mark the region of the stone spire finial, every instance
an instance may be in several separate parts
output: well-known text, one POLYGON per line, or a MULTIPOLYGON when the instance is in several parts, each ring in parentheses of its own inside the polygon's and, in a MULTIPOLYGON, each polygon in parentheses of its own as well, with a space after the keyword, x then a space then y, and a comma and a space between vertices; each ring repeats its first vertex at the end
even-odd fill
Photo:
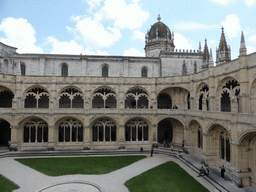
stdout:
POLYGON ((199 52, 201 52, 201 42, 199 40, 199 52))
POLYGON ((240 53, 239 56, 247 55, 247 49, 245 43, 243 31, 242 31, 241 35, 240 50, 239 49, 240 53))
POLYGON ((161 18, 159 13, 157 19, 160 23, 161 18))
POLYGON ((212 48, 210 48, 210 53, 209 62, 209 66, 213 66, 214 64, 212 52, 212 48))

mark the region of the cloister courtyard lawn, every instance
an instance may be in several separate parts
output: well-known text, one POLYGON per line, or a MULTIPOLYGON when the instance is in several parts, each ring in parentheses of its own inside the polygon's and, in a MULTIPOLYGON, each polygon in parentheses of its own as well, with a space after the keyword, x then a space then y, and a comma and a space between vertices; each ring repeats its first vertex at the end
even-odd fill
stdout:
POLYGON ((105 174, 119 169, 127 166, 142 159, 146 158, 146 156, 140 156, 135 155, 131 156, 118 156, 96 157, 63 157, 41 158, 36 158, 14 159, 17 161, 36 170, 45 174, 49 176, 56 176, 76 174, 105 174))
POLYGON ((16 185, 12 182, 1 175, 0 176, 0 191, 3 192, 10 192, 14 190, 19 188, 20 187, 16 185))
POLYGON ((207 189, 202 185, 198 182, 184 170, 177 164, 171 161, 169 161, 152 169, 145 172, 129 180, 125 183, 125 185, 129 190, 131 192, 161 192, 165 191, 172 192, 193 192, 197 191, 204 192, 209 192, 209 190, 207 189))

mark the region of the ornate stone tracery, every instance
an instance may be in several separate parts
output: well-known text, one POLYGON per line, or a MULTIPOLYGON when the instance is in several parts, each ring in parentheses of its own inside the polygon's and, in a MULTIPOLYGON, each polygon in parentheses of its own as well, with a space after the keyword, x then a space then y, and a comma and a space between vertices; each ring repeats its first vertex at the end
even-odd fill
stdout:
POLYGON ((26 94, 25 103, 25 108, 49 108, 49 93, 42 88, 38 87, 30 89, 26 94))
POLYGON ((59 108, 83 108, 84 106, 84 97, 82 93, 82 92, 75 88, 67 88, 62 91, 61 92, 59 96, 59 108))

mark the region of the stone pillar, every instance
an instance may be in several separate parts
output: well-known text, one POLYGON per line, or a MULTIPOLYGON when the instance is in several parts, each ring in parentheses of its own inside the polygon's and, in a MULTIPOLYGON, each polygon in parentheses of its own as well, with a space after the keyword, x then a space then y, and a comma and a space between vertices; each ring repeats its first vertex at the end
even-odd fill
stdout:
POLYGON ((40 76, 44 76, 45 74, 45 66, 46 58, 40 58, 39 69, 39 74, 40 76))
POLYGON ((84 143, 84 150, 90 150, 91 146, 90 140, 92 140, 92 135, 90 129, 91 131, 91 129, 89 125, 85 126, 84 127, 83 133, 84 143))
POLYGON ((203 98, 202 101, 202 111, 207 111, 207 106, 206 99, 203 98))
POLYGON ((50 151, 54 151, 55 149, 55 144, 57 136, 55 134, 55 126, 53 125, 49 125, 48 128, 48 136, 49 134, 48 139, 47 150, 50 151))
POLYGON ((212 135, 204 133, 202 133, 203 141, 203 150, 202 148, 203 154, 202 152, 205 165, 212 165, 213 163, 213 166, 215 161, 216 161, 214 153, 211 152, 214 151, 210 148, 214 146, 213 145, 211 141, 211 139, 212 135))
POLYGON ((151 135, 150 133, 149 134, 149 140, 151 140, 150 137, 151 136, 152 140, 152 145, 154 148, 158 148, 158 128, 157 124, 153 124, 152 127, 151 135))
POLYGON ((210 96, 208 99, 209 105, 209 111, 215 111, 216 109, 215 105, 216 105, 215 101, 215 97, 214 96, 210 96))
POLYGON ((20 127, 16 126, 10 126, 11 132, 11 146, 9 148, 10 151, 17 151, 19 148, 20 143, 19 140, 18 135, 19 137, 18 128, 20 127))
POLYGON ((125 149, 125 126, 123 125, 119 125, 118 129, 118 133, 117 131, 118 135, 117 137, 118 139, 118 149, 125 149))
POLYGON ((231 102, 230 100, 231 104, 231 113, 238 113, 238 103, 237 96, 233 96, 235 97, 231 98, 231 102))

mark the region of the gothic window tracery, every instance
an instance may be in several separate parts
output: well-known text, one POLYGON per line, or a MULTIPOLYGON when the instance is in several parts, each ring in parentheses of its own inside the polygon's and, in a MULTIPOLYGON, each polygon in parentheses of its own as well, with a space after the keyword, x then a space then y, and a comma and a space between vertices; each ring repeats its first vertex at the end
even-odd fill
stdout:
POLYGON ((136 120, 131 120, 126 123, 125 128, 125 135, 126 141, 148 141, 148 124, 144 121, 140 119, 134 119, 136 120))
POLYGON ((157 98, 158 105, 158 109, 171 109, 172 107, 172 101, 171 96, 167 93, 163 93, 165 92, 161 93, 160 93, 157 98))
POLYGON ((92 127, 92 140, 96 142, 109 142, 116 141, 116 126, 114 122, 109 119, 105 118, 104 118, 95 122, 92 127))
POLYGON ((148 101, 149 97, 147 93, 143 90, 139 88, 132 88, 126 93, 125 98, 125 107, 128 108, 148 108, 148 101))
POLYGON ((230 80, 222 87, 221 100, 221 111, 226 112, 231 112, 231 103, 232 101, 238 104, 239 106, 239 97, 238 99, 240 92, 240 84, 235 80, 230 80))
POLYGON ((32 88, 26 93, 25 104, 25 108, 49 108, 49 93, 42 88, 32 88))
POLYGON ((116 94, 111 90, 107 88, 102 88, 98 90, 93 94, 92 107, 93 108, 115 108, 117 107, 116 94))
POLYGON ((12 101, 14 97, 14 94, 10 91, 5 88, 1 87, 0 88, 0 108, 12 108, 12 101))
POLYGON ((39 143, 48 142, 48 124, 44 121, 40 119, 36 118, 38 119, 33 119, 26 123, 23 128, 24 133, 23 136, 24 136, 23 139, 24 143, 39 143))
POLYGON ((83 125, 78 121, 74 119, 67 119, 63 121, 59 124, 59 142, 82 142, 83 140, 83 125))
POLYGON ((207 102, 206 103, 207 110, 209 110, 209 87, 208 85, 204 85, 200 90, 199 97, 199 110, 202 110, 203 103, 207 102))
POLYGON ((83 108, 84 106, 84 97, 82 93, 78 89, 74 88, 67 88, 62 91, 59 96, 59 108, 83 108))
POLYGON ((225 132, 224 131, 220 133, 220 153, 221 159, 225 160, 229 162, 230 162, 230 142, 229 135, 225 132))

